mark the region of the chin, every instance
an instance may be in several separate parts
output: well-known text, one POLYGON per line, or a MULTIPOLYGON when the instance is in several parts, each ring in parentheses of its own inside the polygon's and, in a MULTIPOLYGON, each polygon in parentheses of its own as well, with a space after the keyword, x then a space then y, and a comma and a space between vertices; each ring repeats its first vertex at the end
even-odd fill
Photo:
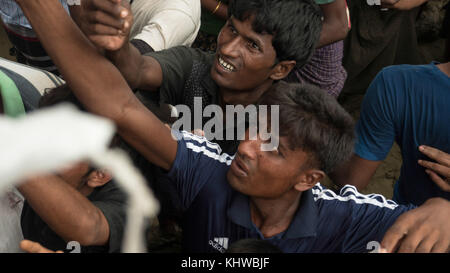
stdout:
POLYGON ((223 75, 219 73, 219 72, 215 70, 214 65, 211 69, 210 75, 213 80, 219 87, 227 89, 235 89, 234 85, 234 81, 233 79, 229 79, 229 77, 225 77, 228 75, 223 75))
POLYGON ((230 171, 228 171, 227 174, 227 179, 229 184, 233 189, 242 193, 243 193, 243 190, 245 183, 246 182, 241 180, 243 179, 236 176, 230 171))

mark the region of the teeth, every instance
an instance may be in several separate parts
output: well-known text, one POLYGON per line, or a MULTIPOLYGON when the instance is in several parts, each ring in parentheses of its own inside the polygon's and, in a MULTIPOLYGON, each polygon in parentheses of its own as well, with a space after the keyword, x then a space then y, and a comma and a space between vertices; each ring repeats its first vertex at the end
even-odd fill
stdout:
POLYGON ((221 66, 230 71, 234 71, 235 70, 234 66, 233 66, 230 64, 229 64, 223 60, 223 59, 219 57, 219 62, 221 65, 221 66))

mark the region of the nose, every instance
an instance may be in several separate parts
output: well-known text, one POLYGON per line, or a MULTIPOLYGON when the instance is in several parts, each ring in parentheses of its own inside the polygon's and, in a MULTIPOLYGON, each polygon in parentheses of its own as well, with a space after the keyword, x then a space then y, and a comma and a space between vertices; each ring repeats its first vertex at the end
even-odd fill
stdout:
POLYGON ((241 158, 247 160, 253 160, 257 159, 259 153, 260 143, 259 137, 257 140, 253 140, 249 139, 249 136, 248 129, 245 135, 245 139, 241 141, 239 146, 238 149, 238 153, 241 158))
POLYGON ((226 56, 231 58, 235 58, 238 57, 239 53, 240 36, 236 36, 234 37, 232 37, 222 43, 220 47, 220 51, 219 51, 221 55, 226 56))

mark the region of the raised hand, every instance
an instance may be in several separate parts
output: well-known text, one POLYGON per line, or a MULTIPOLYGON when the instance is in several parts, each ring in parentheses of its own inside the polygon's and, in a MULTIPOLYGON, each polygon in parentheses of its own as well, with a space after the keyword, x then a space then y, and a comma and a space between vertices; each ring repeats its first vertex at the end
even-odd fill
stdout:
POLYGON ((131 27, 133 22, 133 18, 129 2, 126 0, 81 0, 81 6, 72 8, 71 11, 72 16, 82 30, 92 43, 96 45, 98 48, 111 51, 115 51, 121 49, 128 41, 131 27))

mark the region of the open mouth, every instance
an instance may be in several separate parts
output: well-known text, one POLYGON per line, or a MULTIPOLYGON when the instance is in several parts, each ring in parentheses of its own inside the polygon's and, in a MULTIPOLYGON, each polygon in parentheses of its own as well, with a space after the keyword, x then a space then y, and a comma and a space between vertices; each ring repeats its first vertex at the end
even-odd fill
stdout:
POLYGON ((248 174, 248 170, 244 163, 242 162, 240 158, 236 155, 233 162, 234 163, 234 167, 237 172, 240 176, 247 176, 248 174))
POLYGON ((234 66, 230 64, 225 61, 220 57, 218 57, 219 62, 220 66, 226 70, 227 71, 232 72, 236 70, 234 66))

